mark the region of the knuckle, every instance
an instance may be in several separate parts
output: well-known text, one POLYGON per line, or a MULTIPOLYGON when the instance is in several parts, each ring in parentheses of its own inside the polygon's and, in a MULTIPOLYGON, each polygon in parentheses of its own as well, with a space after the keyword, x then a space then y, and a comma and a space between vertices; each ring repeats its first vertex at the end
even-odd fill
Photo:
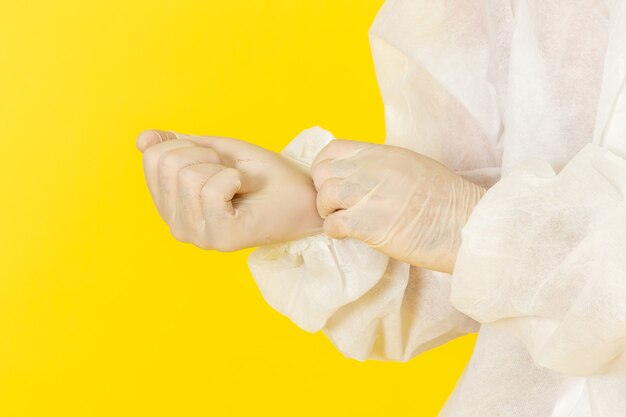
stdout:
POLYGON ((344 159, 333 160, 329 168, 334 177, 345 177, 352 173, 356 170, 356 166, 354 160, 344 159))
POLYGON ((210 250, 214 249, 213 245, 211 243, 208 239, 200 238, 199 239, 195 239, 192 243, 199 248, 203 250, 210 250))
POLYGON ((354 224, 354 220, 344 212, 339 215, 335 216, 333 226, 336 233, 343 236, 351 236, 354 224))
POLYGON ((199 217, 197 222, 194 224, 196 235, 198 239, 203 241, 208 239, 211 235, 208 231, 208 225, 206 221, 203 217, 199 217))
POLYGON ((152 165, 156 163, 158 161, 160 153, 156 146, 152 146, 144 151, 142 158, 144 166, 145 165, 152 165))
POLYGON ((317 196, 317 201, 320 206, 324 208, 328 209, 332 208, 334 200, 335 191, 333 187, 328 186, 324 186, 320 191, 317 196))
POLYGON ((318 206, 319 207, 325 207, 326 203, 327 200, 325 195, 326 193, 326 191, 322 189, 317 194, 316 199, 316 203, 318 206))
POLYGON ((337 178, 331 178, 325 182, 322 188, 325 190, 325 195, 329 198, 336 198, 345 192, 346 185, 345 181, 343 181, 337 178))
POLYGON ((315 183, 319 185, 324 185, 319 183, 324 181, 329 175, 329 168, 330 160, 324 160, 314 166, 311 172, 311 176, 315 183))
POLYGON ((317 210, 318 212, 322 217, 326 217, 327 215, 331 210, 328 206, 328 204, 326 200, 320 197, 322 196, 318 195, 316 202, 317 210))
POLYGON ((226 239, 222 239, 217 242, 215 242, 214 247, 214 249, 220 252, 230 252, 234 251, 238 249, 238 246, 233 241, 226 239))
POLYGON ((184 242, 189 242, 190 240, 188 234, 186 230, 176 223, 174 223, 170 225, 170 231, 174 238, 179 241, 184 242))
POLYGON ((158 166, 160 171, 168 172, 177 169, 178 163, 178 158, 176 154, 172 152, 165 152, 160 157, 158 162, 158 166))
POLYGON ((341 230, 345 232, 347 232, 350 222, 349 217, 344 214, 345 215, 337 216, 335 219, 335 225, 341 230))
POLYGON ((332 174, 335 174, 341 171, 341 169, 343 162, 342 160, 333 159, 328 161, 326 168, 326 171, 332 174))
POLYGON ((216 202, 221 201, 224 199, 219 190, 211 184, 209 183, 208 183, 203 186, 201 193, 202 198, 208 202, 216 202))
POLYGON ((202 249, 207 250, 215 250, 215 245, 214 238, 215 234, 213 230, 212 224, 203 220, 199 226, 199 231, 197 234, 197 238, 194 242, 195 245, 202 249))
POLYGON ((240 176, 240 172, 236 169, 232 167, 226 167, 221 171, 221 175, 230 178, 239 178, 240 176))
POLYGON ((222 164, 222 161, 220 155, 213 149, 207 147, 203 147, 199 146, 198 149, 199 152, 202 152, 203 157, 205 158, 207 162, 214 164, 222 164))
POLYGON ((219 242, 215 242, 214 245, 212 245, 213 250, 215 250, 219 252, 225 252, 225 249, 224 244, 225 243, 217 241, 219 242))
POLYGON ((222 218, 217 217, 209 220, 204 223, 203 232, 200 239, 198 239, 198 243, 202 248, 213 250, 220 252, 229 252, 240 249, 237 236, 233 232, 232 224, 230 225, 226 225, 222 218))
POLYGON ((191 188, 199 186, 202 184, 203 178, 201 174, 197 172, 193 165, 182 167, 178 174, 178 177, 180 185, 186 188, 191 188))
POLYGON ((337 197, 340 201, 344 202, 348 202, 353 201, 356 197, 357 192, 361 188, 356 184, 348 182, 344 182, 339 186, 337 188, 337 197))

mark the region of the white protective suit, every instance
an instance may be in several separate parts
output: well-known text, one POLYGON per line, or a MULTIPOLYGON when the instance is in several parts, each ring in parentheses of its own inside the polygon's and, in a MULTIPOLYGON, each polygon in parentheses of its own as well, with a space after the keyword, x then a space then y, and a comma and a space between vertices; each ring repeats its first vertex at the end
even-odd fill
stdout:
MULTIPOLYGON (((384 101, 388 144, 405 147, 438 160, 457 173, 488 188, 463 230, 463 240, 452 276, 400 263, 355 240, 334 240, 322 235, 255 250, 248 263, 267 302, 308 332, 323 331, 344 355, 352 358, 406 361, 423 351, 481 327, 473 356, 440 416, 470 417, 511 416, 531 417, 626 416, 626 130, 626 0, 592 0, 464 1, 390 0, 381 8, 369 33, 379 83, 384 101)), ((283 153, 308 164, 333 135, 319 128, 303 131, 283 153)))

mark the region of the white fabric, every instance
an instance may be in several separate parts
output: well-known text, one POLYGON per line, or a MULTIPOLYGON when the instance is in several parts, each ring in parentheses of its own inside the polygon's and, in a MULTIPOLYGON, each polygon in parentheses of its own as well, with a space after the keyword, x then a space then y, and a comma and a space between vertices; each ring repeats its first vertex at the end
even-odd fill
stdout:
POLYGON ((481 322, 507 330, 523 341, 536 363, 567 374, 584 375, 613 372, 626 374, 626 216, 626 160, 590 143, 574 157, 557 176, 546 162, 534 161, 521 165, 491 189, 479 204, 463 231, 463 243, 457 259, 451 298, 455 307, 481 322))
MULTIPOLYGON (((370 358, 406 361, 423 351, 463 334, 477 330, 477 323, 455 310, 449 302, 450 283, 448 274, 413 267, 390 258, 361 242, 351 239, 335 240, 320 234, 284 244, 265 246, 253 251, 249 258, 249 267, 266 301, 278 311, 287 316, 303 329, 312 332, 323 330, 345 356, 363 360, 370 358)), ((301 164, 310 166, 316 153, 334 137, 327 130, 316 127, 301 132, 283 151, 284 155, 301 164)))
MULTIPOLYGON (((370 31, 370 41, 385 107, 387 143, 412 149, 438 160, 461 175, 490 188, 463 229, 463 240, 453 276, 412 267, 390 260, 377 280, 368 274, 361 297, 345 297, 330 308, 308 314, 305 303, 288 305, 288 294, 273 298, 272 304, 288 316, 312 317, 345 355, 359 359, 407 360, 420 352, 475 328, 468 316, 483 324, 472 359, 440 415, 448 417, 529 416, 622 416, 626 411, 626 202, 626 1, 463 1, 389 0, 383 5, 370 31)), ((298 288, 308 288, 308 300, 317 298, 331 287, 310 270, 321 267, 310 257, 304 265, 305 252, 297 241, 283 246, 258 248, 251 259, 252 272, 266 296, 284 291, 278 288, 291 269, 297 269, 298 288), (281 254, 255 270, 255 257, 268 253, 281 254)), ((375 265, 379 255, 353 256, 350 262, 321 262, 335 271, 327 276, 345 277, 344 271, 375 265)), ((322 259, 332 259, 336 242, 326 239, 329 255, 322 259)), ((354 248, 364 254, 368 251, 356 242, 354 248)), ((310 240, 325 241, 323 235, 310 240)))

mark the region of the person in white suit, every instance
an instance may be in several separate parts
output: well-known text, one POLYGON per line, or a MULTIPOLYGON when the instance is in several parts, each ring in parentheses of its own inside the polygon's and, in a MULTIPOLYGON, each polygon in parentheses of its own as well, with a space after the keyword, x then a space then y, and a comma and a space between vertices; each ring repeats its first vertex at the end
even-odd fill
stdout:
POLYGON ((303 131, 279 155, 234 139, 151 131, 142 132, 136 144, 143 153, 146 179, 156 205, 176 238, 203 248, 227 251, 260 245, 249 258, 250 269, 266 301, 309 333, 322 330, 345 356, 352 358, 403 361, 465 333, 479 331, 473 357, 440 414, 447 417, 530 416, 537 417, 626 416, 626 1, 616 0, 538 1, 387 0, 368 33, 384 103, 387 135, 385 146, 334 139, 331 133, 318 127, 303 131))

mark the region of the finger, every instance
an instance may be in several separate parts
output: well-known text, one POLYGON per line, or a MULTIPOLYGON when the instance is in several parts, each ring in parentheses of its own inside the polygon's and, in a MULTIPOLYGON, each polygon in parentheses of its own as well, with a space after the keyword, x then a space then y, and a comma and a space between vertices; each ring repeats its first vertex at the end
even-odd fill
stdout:
POLYGON ((172 140, 156 144, 146 149, 146 150, 143 154, 143 159, 144 173, 149 190, 152 197, 160 212, 159 204, 160 202, 160 195, 158 179, 159 177, 159 161, 162 155, 171 150, 182 148, 195 146, 194 144, 188 141, 180 140, 172 140))
POLYGON ((364 148, 375 145, 364 142, 337 139, 330 142, 318 153, 312 165, 312 171, 316 165, 325 160, 330 159, 337 159, 351 156, 357 153, 364 148))
POLYGON ((206 236, 206 226, 202 206, 202 189, 209 179, 226 168, 225 166, 206 163, 200 164, 188 165, 181 169, 178 174, 178 208, 176 211, 176 219, 173 223, 181 230, 181 235, 187 233, 191 236, 187 237, 185 241, 194 243, 203 248, 207 248, 210 242, 207 239, 211 236, 206 236))
POLYGON ((146 130, 141 132, 136 141, 136 146, 142 153, 151 146, 165 141, 177 139, 176 133, 171 131, 151 130, 146 130))
POLYGON ((324 232, 328 237, 336 239, 342 239, 347 237, 351 237, 352 227, 352 223, 351 214, 349 210, 339 210, 327 216, 323 223, 324 232))
POLYGON ((210 222, 212 218, 227 216, 234 217, 237 213, 231 201, 242 186, 242 177, 240 172, 233 168, 225 168, 210 178, 201 190, 204 216, 206 221, 210 222))
POLYGON ((213 150, 209 148, 197 146, 190 146, 168 150, 161 155, 158 165, 158 179, 159 203, 163 217, 168 223, 174 219, 176 215, 177 202, 178 196, 178 181, 179 171, 186 166, 204 163, 215 164, 222 164, 219 155, 213 150))
POLYGON ((205 136, 189 134, 177 134, 178 138, 181 139, 188 140, 200 146, 211 147, 215 146, 217 143, 229 138, 220 137, 216 136, 205 136))
POLYGON ((325 218, 332 213, 338 210, 351 208, 361 200, 365 194, 359 185, 339 178, 331 178, 324 183, 318 192, 316 199, 316 203, 318 212, 321 217, 325 218))
POLYGON ((343 179, 357 171, 357 162, 351 159, 343 158, 345 159, 330 159, 324 160, 312 167, 311 174, 315 187, 319 191, 326 182, 333 178, 343 179))

